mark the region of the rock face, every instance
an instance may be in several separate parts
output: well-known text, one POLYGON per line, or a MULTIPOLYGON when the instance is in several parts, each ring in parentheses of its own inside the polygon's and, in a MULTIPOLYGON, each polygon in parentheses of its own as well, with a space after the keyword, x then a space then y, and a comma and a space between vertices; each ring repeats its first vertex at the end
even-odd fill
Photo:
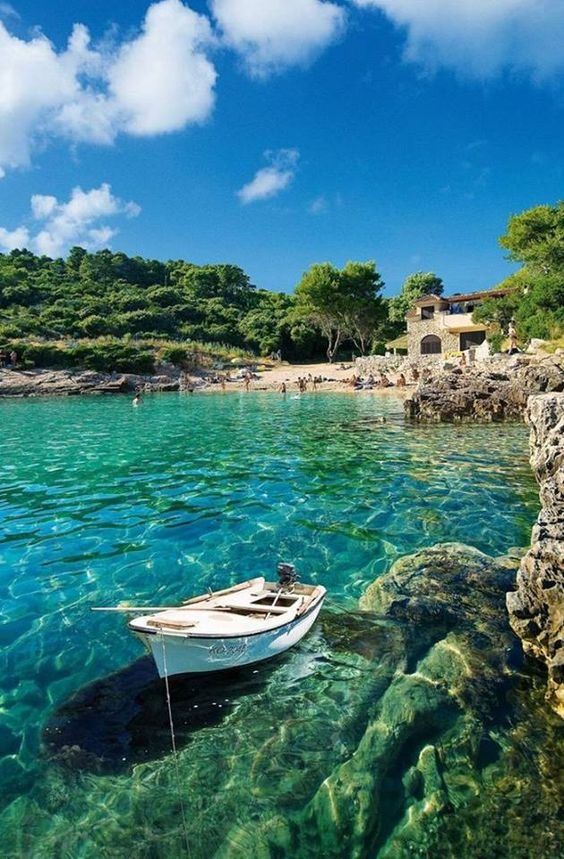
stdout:
POLYGON ((564 362, 560 356, 538 359, 520 355, 513 358, 497 362, 491 361, 481 366, 443 370, 429 368, 414 395, 404 403, 406 415, 414 420, 447 422, 462 421, 500 421, 506 419, 521 419, 524 415, 528 398, 531 394, 564 391, 564 362))
POLYGON ((507 604, 512 628, 522 640, 526 652, 542 660, 548 668, 547 699, 559 715, 564 718, 564 394, 547 394, 530 398, 526 418, 531 427, 531 464, 540 485, 540 497, 542 508, 532 534, 532 547, 522 560, 517 577, 517 591, 507 594, 507 604))
POLYGON ((179 379, 166 375, 144 376, 132 374, 104 373, 88 370, 44 370, 38 369, 25 371, 15 370, 0 370, 0 397, 24 397, 53 395, 66 396, 85 394, 130 393, 138 388, 158 391, 179 390, 179 379))

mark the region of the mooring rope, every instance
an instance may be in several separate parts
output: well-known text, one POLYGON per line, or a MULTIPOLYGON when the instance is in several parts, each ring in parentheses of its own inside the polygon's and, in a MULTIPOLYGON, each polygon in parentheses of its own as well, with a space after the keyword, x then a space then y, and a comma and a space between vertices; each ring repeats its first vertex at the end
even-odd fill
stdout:
POLYGON ((166 656, 165 639, 162 632, 160 633, 163 656, 163 662, 165 686, 171 738, 171 743, 175 765, 176 779, 181 811, 183 830, 187 853, 190 858, 191 855, 186 818, 184 805, 181 788, 181 783, 176 741, 169 684, 166 656))

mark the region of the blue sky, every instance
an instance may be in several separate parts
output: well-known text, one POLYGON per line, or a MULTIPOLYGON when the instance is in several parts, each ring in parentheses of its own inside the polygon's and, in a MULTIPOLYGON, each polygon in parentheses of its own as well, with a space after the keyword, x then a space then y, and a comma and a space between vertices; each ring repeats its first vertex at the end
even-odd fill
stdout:
POLYGON ((0 250, 22 245, 54 255, 77 243, 159 258, 183 258, 196 262, 232 262, 243 266, 257 286, 290 292, 309 264, 328 260, 341 266, 349 259, 375 259, 386 283, 386 293, 396 294, 404 277, 415 270, 435 270, 451 292, 490 287, 512 271, 496 242, 511 213, 563 197, 564 61, 564 4, 559 0, 495 0, 458 0, 236 0, 138 2, 0 2, 0 250))

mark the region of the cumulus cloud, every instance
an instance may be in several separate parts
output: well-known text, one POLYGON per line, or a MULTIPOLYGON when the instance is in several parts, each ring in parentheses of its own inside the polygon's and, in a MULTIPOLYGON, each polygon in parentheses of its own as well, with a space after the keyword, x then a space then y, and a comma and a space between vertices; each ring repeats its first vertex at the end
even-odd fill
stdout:
POLYGON ((72 190, 69 200, 61 203, 55 196, 34 194, 31 199, 31 217, 38 222, 35 231, 24 225, 11 230, 0 227, 0 249, 6 251, 26 247, 34 252, 52 257, 57 257, 63 254, 72 246, 78 244, 90 250, 94 250, 103 246, 116 234, 117 230, 105 224, 100 224, 100 220, 121 215, 132 218, 139 214, 140 208, 136 203, 123 201, 113 195, 109 184, 103 183, 97 188, 86 191, 77 186, 72 190))
POLYGON ((564 71, 564 3, 559 0, 449 0, 351 0, 356 6, 376 8, 385 13, 396 25, 405 29, 406 35, 405 57, 431 68, 445 65, 477 78, 489 77, 504 70, 526 71, 539 81, 564 71))
POLYGON ((149 8, 142 33, 136 40, 122 47, 116 61, 109 70, 109 85, 113 97, 124 113, 126 130, 137 135, 154 134, 178 130, 191 122, 202 122, 210 113, 214 103, 214 87, 217 75, 214 67, 201 50, 213 42, 211 27, 206 17, 197 14, 177 0, 164 0, 149 8))
POLYGON ((319 0, 232 0, 209 0, 212 13, 222 32, 225 42, 242 56, 252 75, 263 76, 279 71, 287 66, 305 64, 342 33, 345 22, 345 11, 340 5, 319 0))
POLYGON ((300 153, 295 149, 282 149, 275 152, 268 151, 264 153, 265 157, 271 164, 258 170, 252 180, 236 192, 241 202, 246 204, 260 200, 271 198, 275 196, 290 185, 294 178, 300 153))
POLYGON ((208 18, 198 14, 178 0, 160 0, 149 7, 140 32, 129 40, 101 47, 92 46, 89 31, 81 24, 75 25, 65 49, 59 52, 44 35, 39 34, 28 40, 18 39, 0 22, 0 179, 5 168, 27 165, 34 142, 56 135, 73 140, 109 144, 121 133, 152 135, 176 131, 191 123, 204 122, 214 106, 216 71, 206 52, 216 43, 208 18))

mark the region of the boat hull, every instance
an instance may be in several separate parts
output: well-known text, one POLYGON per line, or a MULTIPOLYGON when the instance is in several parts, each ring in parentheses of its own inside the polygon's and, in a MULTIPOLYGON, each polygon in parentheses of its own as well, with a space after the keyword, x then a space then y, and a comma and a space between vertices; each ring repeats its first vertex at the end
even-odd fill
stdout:
POLYGON ((283 626, 268 631, 242 636, 221 637, 163 633, 159 631, 152 633, 142 632, 135 630, 135 634, 140 638, 152 654, 160 677, 182 674, 207 673, 251 664, 269 659, 289 649, 301 640, 312 627, 319 614, 323 602, 322 598, 310 611, 283 626))

